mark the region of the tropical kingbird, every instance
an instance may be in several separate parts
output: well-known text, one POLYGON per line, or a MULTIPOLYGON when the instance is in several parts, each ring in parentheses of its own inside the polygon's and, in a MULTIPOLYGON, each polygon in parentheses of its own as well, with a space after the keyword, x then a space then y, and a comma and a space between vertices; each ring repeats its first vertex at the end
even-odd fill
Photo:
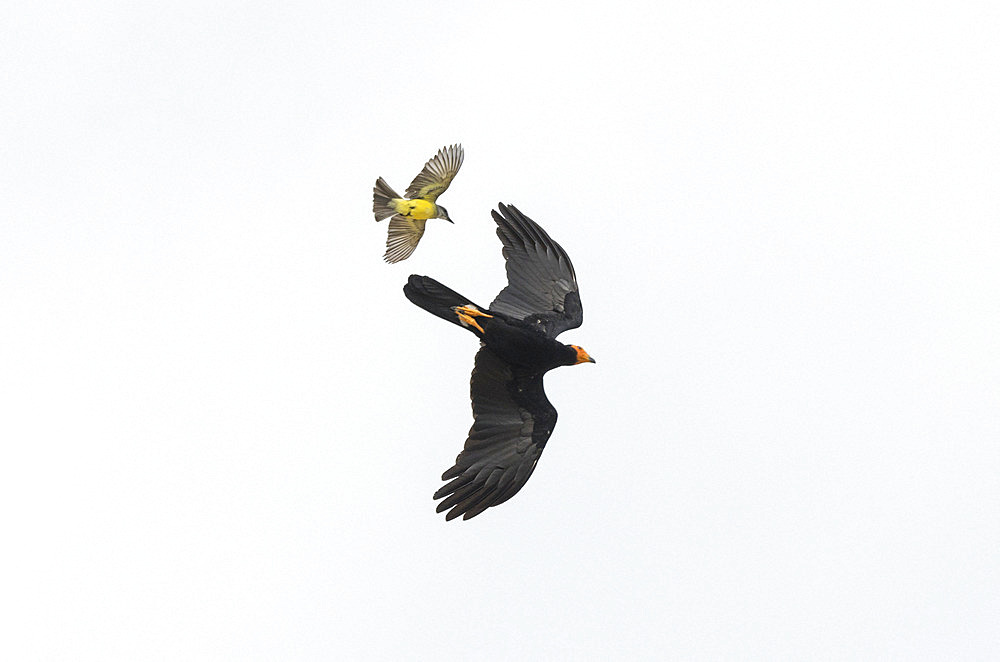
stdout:
POLYGON ((439 150, 435 157, 429 160, 407 189, 405 198, 399 195, 379 176, 373 189, 373 211, 377 222, 391 217, 386 246, 385 261, 393 263, 406 259, 413 253, 425 230, 426 220, 439 217, 452 223, 445 208, 435 203, 436 199, 445 192, 462 165, 465 153, 459 143, 439 150))

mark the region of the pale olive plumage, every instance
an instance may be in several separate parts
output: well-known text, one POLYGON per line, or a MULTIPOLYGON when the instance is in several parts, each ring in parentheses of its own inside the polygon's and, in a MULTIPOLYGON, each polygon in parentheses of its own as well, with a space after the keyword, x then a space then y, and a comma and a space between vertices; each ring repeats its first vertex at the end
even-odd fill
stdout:
POLYGON ((405 198, 397 194, 382 177, 378 177, 373 192, 373 211, 377 222, 391 217, 384 259, 390 263, 394 263, 408 258, 414 251, 424 232, 427 219, 439 218, 452 222, 445 208, 435 203, 437 198, 446 191, 463 163, 465 153, 459 143, 439 150, 437 154, 427 162, 421 172, 416 176, 407 189, 405 198))

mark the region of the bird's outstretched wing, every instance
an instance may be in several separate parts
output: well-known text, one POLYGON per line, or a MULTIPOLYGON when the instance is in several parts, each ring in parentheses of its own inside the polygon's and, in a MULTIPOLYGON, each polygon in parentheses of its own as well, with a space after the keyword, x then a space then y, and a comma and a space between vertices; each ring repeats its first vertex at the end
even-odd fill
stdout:
POLYGON ((427 162, 422 170, 411 183, 406 191, 406 197, 410 199, 422 199, 433 202, 447 189, 462 165, 464 158, 464 151, 460 143, 449 147, 441 148, 436 155, 427 162))
POLYGON ((574 268, 566 252, 543 229, 513 206, 500 203, 500 212, 493 211, 492 216, 498 226, 497 233, 503 244, 502 253, 505 259, 508 284, 497 296, 490 306, 490 311, 497 311, 519 319, 530 321, 550 337, 555 337, 565 330, 578 327, 582 324, 583 314, 574 268))
POLYGON ((469 519, 509 499, 521 489, 530 477, 556 422, 557 413, 545 395, 541 375, 519 375, 484 345, 477 353, 471 379, 471 393, 474 421, 463 451, 458 455, 455 465, 442 475, 442 480, 451 480, 434 494, 435 499, 446 497, 437 507, 437 512, 448 510, 447 521, 459 516, 469 519))
POLYGON ((389 263, 395 263, 406 259, 413 253, 425 230, 426 220, 413 219, 397 215, 390 220, 386 245, 386 251, 384 255, 384 260, 389 263))

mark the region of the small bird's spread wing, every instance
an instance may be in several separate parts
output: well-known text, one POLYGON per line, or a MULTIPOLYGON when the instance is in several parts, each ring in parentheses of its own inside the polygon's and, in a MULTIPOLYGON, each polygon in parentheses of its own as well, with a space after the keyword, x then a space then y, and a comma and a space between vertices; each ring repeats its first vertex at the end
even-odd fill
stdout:
POLYGON ((451 480, 434 494, 435 499, 448 497, 437 506, 437 513, 450 509, 445 519, 450 520, 461 515, 466 519, 476 516, 487 508, 504 502, 518 492, 528 480, 556 423, 557 413, 545 396, 541 375, 518 375, 489 349, 483 346, 477 353, 471 379, 471 392, 474 421, 463 451, 457 457, 455 465, 442 475, 442 480, 451 480))
POLYGON ((490 309, 520 319, 534 322, 540 330, 553 338, 565 330, 578 327, 582 324, 582 307, 574 269, 568 256, 559 244, 552 240, 542 228, 511 205, 499 204, 500 214, 493 210, 492 215, 498 226, 497 233, 503 244, 502 254, 505 258, 508 284, 490 305, 490 309))
POLYGON ((406 259, 413 253, 425 230, 426 220, 418 220, 397 215, 390 220, 384 260, 389 263, 395 263, 406 259))
POLYGON ((462 165, 464 158, 464 151, 461 145, 457 144, 439 150, 436 156, 428 161, 421 172, 411 183, 406 191, 406 197, 410 199, 422 199, 433 202, 447 189, 462 165))

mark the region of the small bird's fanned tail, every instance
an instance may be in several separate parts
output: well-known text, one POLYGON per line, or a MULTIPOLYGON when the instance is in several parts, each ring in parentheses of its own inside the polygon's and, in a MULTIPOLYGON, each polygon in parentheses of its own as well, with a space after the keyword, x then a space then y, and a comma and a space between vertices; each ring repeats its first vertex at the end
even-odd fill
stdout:
POLYGON ((456 306, 474 306, 481 310, 485 310, 474 304, 467 298, 429 277, 416 275, 411 275, 404 287, 404 294, 414 304, 430 313, 459 326, 464 326, 453 309, 456 306))
POLYGON ((398 212, 395 207, 391 202, 392 199, 399 199, 400 197, 387 183, 381 176, 377 180, 373 189, 373 210, 376 221, 381 221, 394 215, 398 212))

